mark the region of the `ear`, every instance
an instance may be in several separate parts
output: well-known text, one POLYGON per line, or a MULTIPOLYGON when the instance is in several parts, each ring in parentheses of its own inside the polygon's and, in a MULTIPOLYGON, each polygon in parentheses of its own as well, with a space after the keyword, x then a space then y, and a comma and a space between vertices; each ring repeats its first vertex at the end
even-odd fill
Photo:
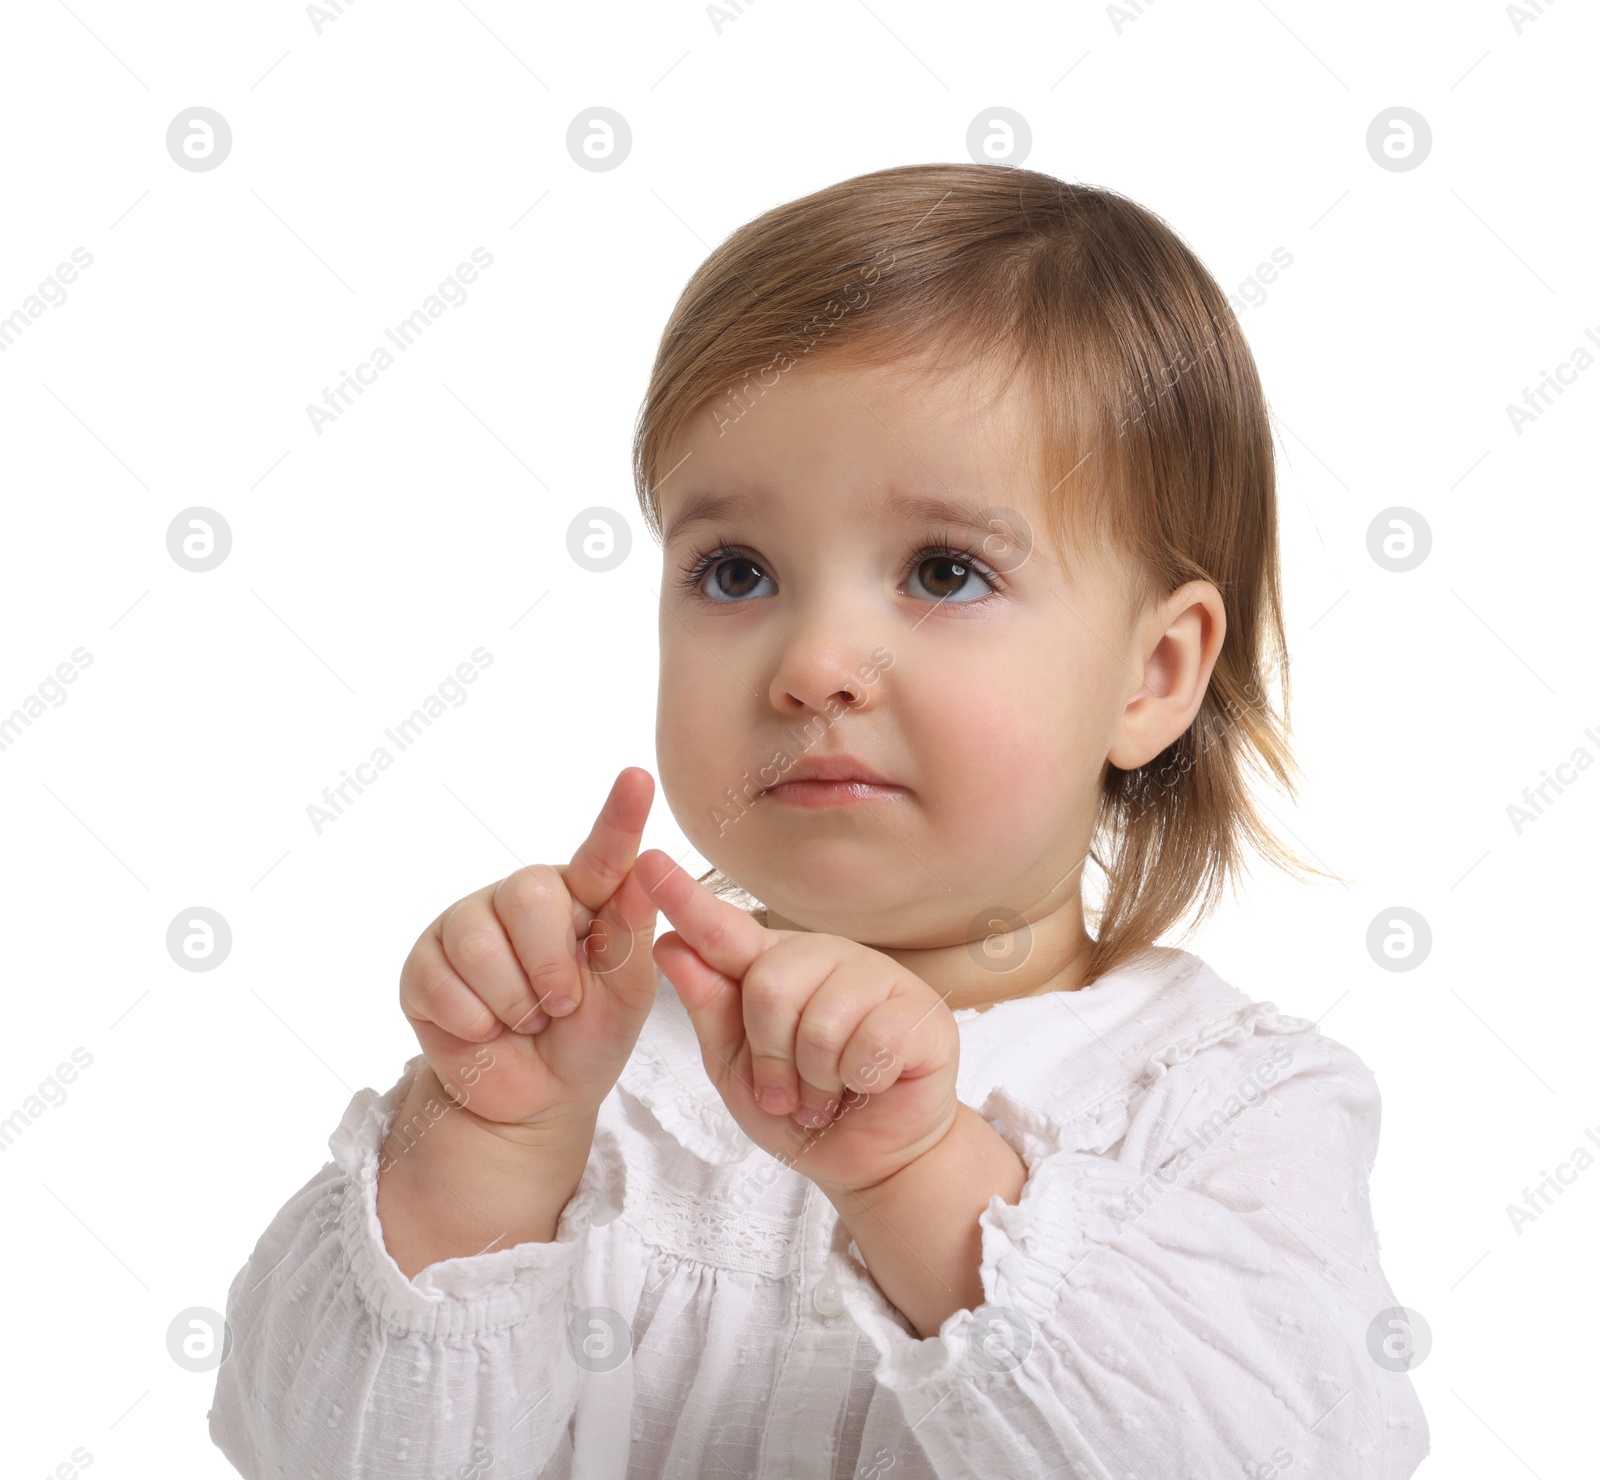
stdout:
POLYGON ((1142 683, 1126 704, 1106 758, 1120 769, 1133 770, 1153 759, 1188 729, 1203 701, 1226 631, 1226 612, 1220 592, 1211 582, 1195 581, 1183 585, 1147 614, 1139 643, 1145 654, 1142 683))

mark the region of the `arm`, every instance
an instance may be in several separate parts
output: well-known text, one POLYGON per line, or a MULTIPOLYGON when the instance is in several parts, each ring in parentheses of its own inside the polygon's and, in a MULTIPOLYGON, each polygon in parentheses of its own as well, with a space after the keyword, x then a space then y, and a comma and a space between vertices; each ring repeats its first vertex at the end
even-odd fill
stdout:
POLYGON ((212 1439, 246 1480, 274 1480, 281 1475, 382 1475, 411 1473, 419 1462, 453 1474, 464 1467, 564 1480, 571 1465, 570 1425, 578 1405, 581 1371, 566 1340, 573 1282, 592 1224, 614 1214, 620 1194, 621 1158, 612 1133, 600 1131, 569 1199, 570 1158, 543 1163, 532 1153, 513 1170, 503 1149, 472 1138, 479 1128, 448 1110, 401 1153, 390 1133, 406 1124, 397 1111, 414 1103, 425 1062, 419 1054, 387 1094, 359 1091, 329 1142, 334 1157, 283 1206, 230 1286, 226 1312, 228 1342, 209 1416, 212 1439), (379 1180, 407 1266, 418 1266, 409 1277, 385 1245, 390 1225, 379 1223, 379 1180), (445 1177, 430 1191, 424 1172, 443 1167, 445 1177), (451 1212, 463 1189, 472 1212, 451 1212), (497 1178, 530 1186, 495 1187, 497 1178))
MULTIPOLYGON (((1405 1480, 1428 1452, 1428 1427, 1407 1373, 1374 1358, 1368 1330, 1398 1303, 1383 1277, 1365 1191, 1377 1137, 1378 1097, 1371 1075, 1350 1051, 1310 1030, 1268 1040, 1287 1065, 1265 1089, 1258 1077, 1243 1101, 1234 1094, 1270 1055, 1260 1036, 1209 1048, 1158 1079, 1109 1153, 1081 1118, 1058 1121, 995 1090, 978 1113, 1020 1153, 1028 1176, 1015 1206, 995 1196, 980 1214, 979 1309, 959 1307, 927 1338, 887 1298, 873 1271, 839 1243, 829 1261, 847 1310, 879 1350, 875 1379, 885 1391, 869 1415, 862 1450, 924 1455, 934 1474, 1169 1475, 1181 1455, 1201 1474, 1335 1474, 1355 1480, 1405 1480)), ((901 1223, 896 1234, 919 1253, 950 1236, 901 1223)), ((953 1224, 969 1195, 949 1193, 953 1224)), ((881 1266, 890 1281, 904 1278, 892 1256, 881 1266)))

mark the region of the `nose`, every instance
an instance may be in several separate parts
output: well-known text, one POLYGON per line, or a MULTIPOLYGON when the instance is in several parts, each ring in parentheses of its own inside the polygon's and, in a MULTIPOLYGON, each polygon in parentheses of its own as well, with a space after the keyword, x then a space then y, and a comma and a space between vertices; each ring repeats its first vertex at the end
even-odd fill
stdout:
POLYGON ((863 643, 860 620, 814 610, 809 614, 797 613, 792 627, 784 634, 778 661, 770 686, 771 703, 780 714, 807 710, 823 712, 836 703, 858 713, 869 705, 876 690, 880 665, 870 657, 869 644, 863 643))

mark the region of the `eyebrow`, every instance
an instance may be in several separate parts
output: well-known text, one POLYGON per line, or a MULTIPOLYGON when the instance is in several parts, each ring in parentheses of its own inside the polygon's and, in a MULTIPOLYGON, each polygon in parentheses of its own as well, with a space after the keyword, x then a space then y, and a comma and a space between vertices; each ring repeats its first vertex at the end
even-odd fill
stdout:
MULTIPOLYGON (((957 499, 889 491, 868 507, 881 515, 897 516, 907 522, 947 525, 987 536, 994 531, 992 510, 987 506, 964 503, 957 499)), ((662 542, 669 543, 695 526, 752 514, 766 501, 754 493, 714 494, 694 495, 666 528, 662 542)))

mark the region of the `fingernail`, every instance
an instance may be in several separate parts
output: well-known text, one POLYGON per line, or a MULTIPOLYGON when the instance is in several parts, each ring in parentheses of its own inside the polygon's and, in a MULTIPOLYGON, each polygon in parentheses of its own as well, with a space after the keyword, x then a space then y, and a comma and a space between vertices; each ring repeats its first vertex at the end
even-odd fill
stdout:
POLYGON ((576 1005, 574 999, 567 997, 561 997, 546 1004, 544 1011, 555 1017, 563 1016, 573 1011, 576 1005))
POLYGON ((826 1123, 827 1117, 822 1111, 801 1105, 794 1113, 794 1118, 800 1120, 802 1124, 812 1127, 819 1127, 826 1123))
POLYGON ((786 1100, 786 1093, 783 1089, 773 1086, 765 1086, 758 1093, 758 1101, 768 1113, 782 1113, 786 1100))

